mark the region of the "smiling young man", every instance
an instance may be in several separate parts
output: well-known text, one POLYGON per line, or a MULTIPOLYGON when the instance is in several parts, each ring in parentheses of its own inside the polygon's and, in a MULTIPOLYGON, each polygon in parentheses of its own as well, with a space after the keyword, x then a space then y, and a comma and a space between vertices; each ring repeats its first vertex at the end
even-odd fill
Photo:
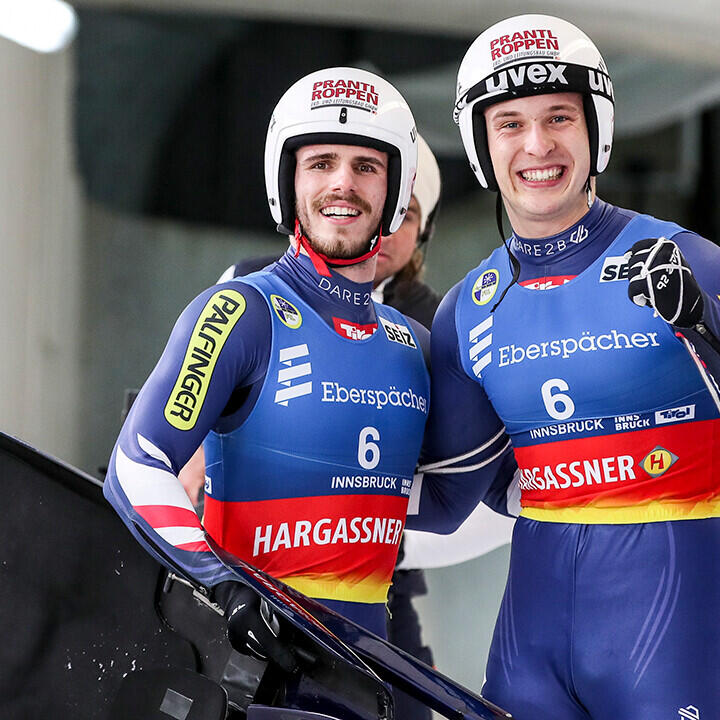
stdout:
MULTIPOLYGON (((423 137, 418 133, 418 167, 410 202, 401 225, 393 234, 383 237, 377 256, 372 295, 374 301, 390 305, 429 329, 441 296, 422 281, 427 246, 434 232, 435 220, 441 192, 441 178, 437 160, 423 137)), ((276 254, 245 259, 228 267, 222 275, 220 282, 271 266, 277 259, 276 254)))
POLYGON ((614 107, 612 83, 602 58, 589 37, 568 22, 544 15, 524 15, 500 22, 478 36, 459 68, 455 115, 470 164, 482 186, 498 192, 512 226, 513 235, 446 295, 432 327, 432 408, 426 432, 427 469, 444 473, 445 484, 422 486, 418 507, 444 493, 449 504, 471 482, 483 489, 485 502, 502 512, 519 515, 514 529, 509 577, 488 660, 483 694, 522 720, 656 720, 663 717, 720 717, 720 622, 720 401, 716 382, 720 369, 716 338, 720 333, 720 248, 675 224, 609 205, 595 196, 595 177, 607 167, 612 143, 614 107))
MULTIPOLYGON (((296 155, 295 188, 297 218, 306 235, 312 238, 314 250, 329 257, 339 259, 352 259, 359 255, 369 239, 376 236, 387 188, 388 153, 366 147, 316 144, 298 148, 296 155)), ((375 271, 370 261, 346 267, 344 274, 365 281, 375 271)))
MULTIPOLYGON (((420 279, 424 261, 424 250, 434 231, 434 220, 440 197, 441 187, 440 171, 436 159, 422 136, 417 134, 418 160, 412 197, 400 227, 392 235, 384 236, 378 253, 373 282, 372 299, 391 306, 429 329, 441 297, 420 279)), ((357 198, 357 207, 347 199, 341 200, 329 198, 329 207, 323 208, 322 191, 320 205, 316 203, 311 183, 319 182, 322 190, 326 175, 333 172, 343 153, 360 151, 359 159, 372 167, 359 167, 360 172, 369 176, 365 184, 374 183, 373 175, 387 176, 387 164, 367 154, 376 152, 363 148, 336 148, 330 154, 320 147, 299 148, 297 155, 296 195, 304 199, 298 206, 298 220, 317 250, 323 242, 322 229, 311 214, 318 211, 325 217, 336 216, 335 228, 342 227, 344 219, 355 217, 368 205, 362 197, 357 198)), ((394 573, 388 599, 387 625, 389 641, 430 665, 433 663, 430 649, 423 645, 419 618, 412 604, 412 598, 427 592, 422 571, 410 566, 394 573)), ((179 476, 196 507, 202 494, 205 472, 204 455, 201 446, 189 463, 180 471, 179 476)), ((399 720, 423 720, 431 715, 430 709, 407 695, 395 692, 395 717, 399 720)), ((219 283, 270 267, 279 259, 274 255, 245 259, 227 268, 219 283)), ((362 340, 376 328, 361 329, 342 323, 335 328, 350 339, 362 340)), ((334 252, 335 258, 348 253, 341 242, 334 252)), ((323 286, 329 288, 329 280, 325 277, 319 280, 323 286)), ((350 244, 356 239, 354 233, 347 238, 350 244)), ((292 246, 287 252, 295 254, 292 246)), ((414 543, 418 535, 427 533, 415 533, 414 543)))
POLYGON ((403 528, 410 489, 429 405, 429 382, 423 349, 428 343, 427 331, 395 310, 370 300, 377 256, 382 237, 396 231, 408 209, 416 168, 416 132, 412 115, 401 95, 382 78, 356 68, 329 68, 302 78, 282 96, 270 120, 265 151, 266 188, 270 209, 281 233, 292 236, 293 248, 268 270, 214 285, 191 302, 177 321, 164 353, 136 399, 119 436, 109 467, 104 493, 139 540, 159 559, 208 588, 227 614, 229 636, 236 650, 269 657, 287 669, 295 662, 253 591, 229 580, 231 573, 210 549, 205 532, 225 550, 324 603, 380 635, 386 632, 385 602, 403 528), (202 525, 176 475, 205 438, 206 478, 202 525))
POLYGON ((489 152, 498 171, 495 176, 505 209, 514 232, 519 236, 529 238, 546 237, 560 233, 580 220, 588 211, 587 199, 583 191, 590 176, 589 138, 581 93, 555 93, 551 95, 538 95, 509 100, 489 106, 485 114, 489 152))

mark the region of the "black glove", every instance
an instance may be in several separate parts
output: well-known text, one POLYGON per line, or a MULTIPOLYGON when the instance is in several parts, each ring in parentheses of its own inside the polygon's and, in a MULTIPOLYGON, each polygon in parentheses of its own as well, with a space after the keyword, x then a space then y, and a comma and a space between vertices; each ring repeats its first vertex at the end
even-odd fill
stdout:
POLYGON ((704 301, 698 284, 676 243, 663 237, 643 239, 635 243, 625 255, 629 265, 629 276, 628 295, 633 302, 640 306, 649 305, 667 322, 678 327, 688 328, 693 327, 701 321, 704 307, 704 301))
POLYGON ((219 584, 213 588, 213 597, 224 611, 227 622, 227 632, 230 643, 237 652, 251 655, 264 660, 270 660, 287 672, 293 672, 297 666, 296 660, 287 646, 279 639, 280 627, 279 621, 269 604, 251 588, 238 582, 228 581, 219 584))

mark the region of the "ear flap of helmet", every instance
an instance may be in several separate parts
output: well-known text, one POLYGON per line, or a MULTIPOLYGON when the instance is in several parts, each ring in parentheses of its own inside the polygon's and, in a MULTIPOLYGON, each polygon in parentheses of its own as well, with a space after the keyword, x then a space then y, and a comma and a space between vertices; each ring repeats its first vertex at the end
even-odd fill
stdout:
POLYGON ((295 191, 294 187, 296 167, 296 160, 295 151, 287 148, 288 142, 281 152, 278 173, 278 183, 281 220, 276 229, 283 234, 290 235, 294 233, 295 218, 296 214, 295 205, 295 191))
POLYGON ((481 173, 485 181, 484 185, 488 190, 495 191, 499 191, 489 151, 486 121, 483 108, 476 104, 472 107, 472 123, 475 148, 479 171, 475 170, 476 175, 479 179, 481 173))
POLYGON ((401 225, 407 211, 407 207, 401 208, 400 213, 397 218, 396 226, 392 226, 392 223, 399 197, 402 172, 402 162, 399 154, 394 147, 388 146, 387 152, 388 156, 387 179, 387 193, 385 206, 383 215, 381 219, 381 232, 384 237, 391 234, 401 225))
POLYGON ((583 95, 583 105, 589 138, 591 165, 591 175, 596 176, 605 170, 609 161, 612 145, 613 121, 613 105, 606 97, 595 95, 583 95))
POLYGON ((591 156, 597 174, 603 172, 607 167, 610 157, 612 148, 614 124, 614 105, 608 98, 594 93, 591 97, 598 129, 597 130, 597 147, 595 151, 591 156))
POLYGON ((591 162, 590 169, 590 175, 594 176, 598 174, 597 163, 597 155, 599 140, 598 135, 599 131, 596 111, 591 96, 587 95, 582 96, 585 119, 588 132, 590 157, 591 162))
MULTIPOLYGON (((483 169, 483 165, 487 170, 487 164, 479 162, 479 156, 484 154, 485 147, 487 148, 485 124, 481 113, 482 127, 476 128, 476 123, 475 106, 469 111, 465 110, 460 112, 456 111, 456 121, 459 127, 464 148, 471 168, 483 188, 488 188, 488 183, 487 176, 483 169), (482 145, 476 141, 476 129, 482 133, 481 137, 485 139, 482 145)), ((491 172, 490 177, 494 179, 493 173, 491 172)), ((490 164, 490 171, 492 168, 490 164)))

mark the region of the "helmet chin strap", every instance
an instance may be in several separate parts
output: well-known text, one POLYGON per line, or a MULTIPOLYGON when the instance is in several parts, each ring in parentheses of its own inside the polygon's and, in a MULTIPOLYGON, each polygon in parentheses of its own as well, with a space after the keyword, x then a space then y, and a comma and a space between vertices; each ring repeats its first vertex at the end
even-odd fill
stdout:
POLYGON ((586 199, 588 209, 592 207, 593 201, 593 194, 591 180, 591 175, 588 175, 585 187, 586 199))
POLYGON ((369 250, 362 255, 347 259, 331 258, 317 251, 313 248, 304 233, 301 225, 299 219, 295 219, 295 232, 294 234, 296 243, 295 258, 299 255, 302 246, 305 250, 310 258, 315 269, 319 275, 328 277, 332 275, 328 267, 340 267, 356 265, 375 256, 380 251, 382 236, 382 231, 379 229, 376 237, 370 239, 369 244, 369 250))

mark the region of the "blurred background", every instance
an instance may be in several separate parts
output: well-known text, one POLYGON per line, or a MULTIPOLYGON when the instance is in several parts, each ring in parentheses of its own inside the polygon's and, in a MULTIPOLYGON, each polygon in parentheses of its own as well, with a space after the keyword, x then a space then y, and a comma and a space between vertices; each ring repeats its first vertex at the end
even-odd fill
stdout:
MULTIPOLYGON (((720 179, 720 16, 711 0, 586 1, 372 0, 78 0, 72 7, 52 0, 0 0, 0 60, 0 224, 2 231, 0 302, 4 342, 0 367, 0 428, 94 475, 105 465, 119 428, 124 389, 139 387, 152 368, 182 307, 231 264, 245 257, 284 251, 286 240, 275 232, 264 194, 263 145, 270 111, 284 90, 302 75, 328 65, 359 65, 384 75, 408 98, 420 130, 438 157, 445 186, 436 234, 428 250, 427 280, 444 293, 498 244, 493 195, 481 191, 469 169, 452 115, 456 69, 471 40, 493 21, 522 12, 550 12, 580 25, 594 40, 605 57, 616 91, 616 141, 609 169, 598 180, 598 194, 607 201, 675 221, 716 241, 720 234, 720 211, 717 201, 720 179)), ((430 595, 417 602, 439 670, 478 691, 507 568, 508 545, 475 560, 428 573, 430 595)))

